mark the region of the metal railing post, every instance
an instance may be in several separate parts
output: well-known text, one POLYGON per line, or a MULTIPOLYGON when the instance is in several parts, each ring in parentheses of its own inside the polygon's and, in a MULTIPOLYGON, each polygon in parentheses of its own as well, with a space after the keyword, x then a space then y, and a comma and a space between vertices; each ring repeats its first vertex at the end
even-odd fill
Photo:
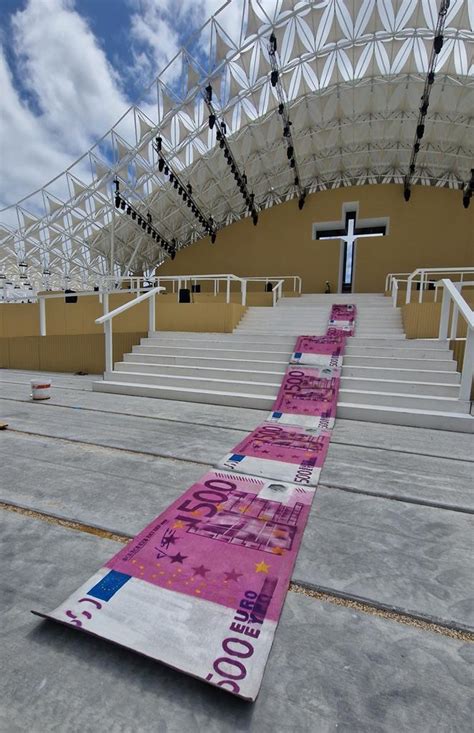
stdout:
POLYGON ((45 299, 40 297, 39 300, 39 308, 40 330, 40 336, 46 336, 46 306, 45 299))
POLYGON ((226 281, 226 303, 230 303, 230 278, 231 277, 227 276, 226 281))
POLYGON ((155 298, 155 293, 149 299, 148 329, 150 333, 156 331, 155 308, 156 303, 155 298))
POLYGON ((394 277, 392 280, 392 304, 395 309, 397 307, 398 293, 398 283, 397 281, 394 277))
POLYGON ((245 280, 241 280, 241 297, 242 295, 241 302, 242 306, 246 306, 247 286, 247 281, 245 280))
POLYGON ((468 326, 462 370, 459 397, 460 400, 469 401, 471 394, 474 371, 474 330, 468 326))
POLYGON ((113 347, 112 324, 112 320, 104 321, 105 343, 105 371, 109 372, 113 371, 113 347))
POLYGON ((407 282, 406 294, 405 303, 409 304, 411 299, 412 279, 413 275, 409 275, 407 282))
POLYGON ((447 289, 443 286, 443 295, 441 307, 441 313, 440 320, 439 333, 438 337, 440 340, 447 339, 448 335, 448 330, 450 307, 450 298, 447 289))
POLYGON ((423 300, 424 280, 424 276, 425 274, 423 270, 420 274, 420 287, 418 301, 421 304, 423 300))

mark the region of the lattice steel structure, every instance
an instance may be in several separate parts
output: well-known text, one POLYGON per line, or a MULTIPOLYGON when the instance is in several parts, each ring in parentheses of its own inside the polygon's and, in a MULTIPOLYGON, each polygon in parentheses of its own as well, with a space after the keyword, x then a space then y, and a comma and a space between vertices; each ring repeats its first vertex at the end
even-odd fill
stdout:
MULTIPOLYGON (((278 95, 270 80, 269 38, 273 31, 277 40, 276 60, 292 123, 291 131, 301 187, 308 192, 356 184, 403 182, 408 167, 439 9, 437 0, 328 0, 313 2, 286 0, 231 0, 190 39, 145 93, 142 105, 132 107, 85 155, 48 184, 0 214, 0 276, 19 277, 27 263, 28 279, 42 287, 44 271, 50 286, 91 287, 107 274, 150 273, 166 256, 160 246, 114 208, 113 179, 119 179, 121 192, 145 217, 148 211, 165 239, 177 241, 178 251, 203 236, 202 227, 159 167, 154 141, 159 134, 171 166, 191 185, 198 208, 220 228, 249 213, 216 140, 216 129, 210 130, 203 90, 211 83, 215 110, 227 127, 227 137, 237 164, 245 171, 258 208, 265 208, 299 195, 283 138, 278 95)), ((422 144, 411 183, 462 189, 469 177, 473 158, 472 111, 474 107, 474 68, 472 64, 474 0, 451 0, 445 23, 443 47, 439 55, 422 144)))

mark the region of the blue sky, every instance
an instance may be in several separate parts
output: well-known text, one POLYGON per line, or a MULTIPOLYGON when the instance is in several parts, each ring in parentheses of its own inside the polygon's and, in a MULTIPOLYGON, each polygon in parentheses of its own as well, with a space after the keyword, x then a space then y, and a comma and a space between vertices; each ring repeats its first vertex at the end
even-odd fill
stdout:
POLYGON ((152 81, 185 41, 187 37, 223 4, 223 0, 0 0, 0 208, 9 205, 43 185, 69 165, 113 125, 131 104, 140 102, 141 90, 152 81))

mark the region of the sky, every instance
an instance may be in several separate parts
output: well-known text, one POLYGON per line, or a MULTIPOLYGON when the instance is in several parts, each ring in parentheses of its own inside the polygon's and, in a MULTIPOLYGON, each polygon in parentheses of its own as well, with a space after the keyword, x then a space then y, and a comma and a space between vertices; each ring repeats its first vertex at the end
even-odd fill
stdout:
POLYGON ((17 201, 43 185, 70 165, 113 125, 131 104, 139 103, 144 89, 159 73, 192 33, 223 5, 223 0, 0 0, 0 209, 17 201))

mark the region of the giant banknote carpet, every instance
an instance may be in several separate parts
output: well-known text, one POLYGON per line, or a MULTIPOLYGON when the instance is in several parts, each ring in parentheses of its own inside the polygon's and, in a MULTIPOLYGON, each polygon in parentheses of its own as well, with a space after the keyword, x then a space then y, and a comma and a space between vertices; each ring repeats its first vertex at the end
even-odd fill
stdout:
POLYGON ((354 333, 356 312, 354 305, 333 305, 325 336, 299 336, 270 416, 152 522, 54 611, 33 612, 119 644, 253 702, 257 696, 334 425, 345 339, 354 333))

